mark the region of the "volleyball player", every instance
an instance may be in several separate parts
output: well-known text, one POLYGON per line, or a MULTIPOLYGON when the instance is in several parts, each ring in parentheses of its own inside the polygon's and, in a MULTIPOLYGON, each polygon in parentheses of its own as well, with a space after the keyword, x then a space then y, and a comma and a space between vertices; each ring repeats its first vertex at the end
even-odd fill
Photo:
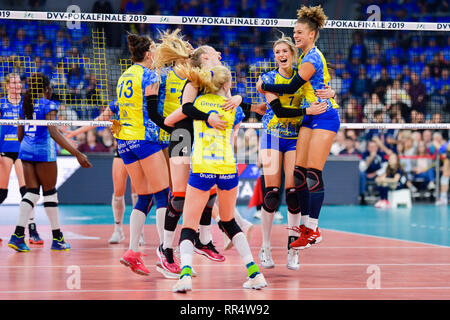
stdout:
POLYGON ((304 107, 308 107, 314 101, 326 101, 328 107, 326 112, 318 115, 304 115, 296 147, 296 165, 294 173, 294 181, 299 193, 300 207, 302 214, 302 224, 298 230, 301 236, 289 246, 295 249, 302 249, 307 248, 312 244, 320 242, 322 238, 318 225, 318 220, 324 197, 324 182, 322 176, 322 171, 330 151, 333 140, 340 126, 339 114, 337 110, 338 106, 334 99, 325 99, 317 98, 314 91, 318 89, 324 89, 329 82, 330 78, 326 61, 323 55, 315 45, 319 35, 319 31, 324 25, 327 18, 321 6, 309 7, 303 6, 298 10, 297 19, 294 28, 294 38, 296 47, 301 49, 302 53, 299 59, 299 71, 288 84, 273 84, 265 83, 260 79, 257 85, 258 90, 273 92, 280 94, 286 93, 290 94, 295 93, 301 86, 305 97, 304 107))
MULTIPOLYGON (((228 93, 231 87, 231 73, 225 66, 216 66, 206 71, 188 66, 183 71, 196 87, 204 90, 205 94, 195 98, 194 106, 202 112, 219 114, 223 120, 227 122, 226 128, 221 130, 213 129, 206 121, 194 120, 194 140, 188 186, 186 190, 186 197, 183 209, 183 225, 180 238, 180 251, 182 270, 179 280, 173 288, 173 292, 184 292, 192 290, 192 256, 194 252, 194 243, 202 212, 210 197, 210 189, 216 185, 219 201, 220 227, 229 237, 238 251, 247 268, 248 277, 243 288, 259 289, 268 285, 254 262, 251 251, 246 238, 234 218, 234 210, 236 203, 238 184, 237 166, 232 146, 232 137, 236 140, 236 134, 240 123, 245 115, 240 107, 231 111, 224 111, 221 107, 229 97, 228 93)), ((171 115, 176 116, 178 110, 171 115)))
MULTIPOLYGON (((91 164, 86 156, 73 147, 69 141, 63 136, 55 126, 41 126, 28 125, 18 127, 18 138, 21 143, 20 147, 19 156, 23 164, 23 169, 27 191, 23 197, 19 207, 19 216, 17 225, 14 232, 9 241, 8 246, 20 252, 26 252, 30 250, 24 240, 24 229, 30 213, 33 209, 40 197, 39 193, 42 186, 44 200, 44 207, 51 226, 53 239, 51 249, 59 251, 66 251, 70 249, 70 245, 66 242, 60 229, 57 192, 55 188, 57 179, 56 148, 55 142, 75 156, 83 168, 90 168, 91 164)), ((28 80, 28 86, 19 115, 20 119, 35 120, 57 120, 57 105, 49 100, 52 93, 49 80, 45 75, 37 73, 30 76, 28 80)))
MULTIPOLYGON (((125 239, 123 228, 123 219, 125 208, 125 200, 124 196, 126 189, 126 185, 128 177, 128 173, 125 168, 124 162, 120 157, 118 153, 117 146, 114 152, 114 157, 112 167, 113 193, 112 198, 112 206, 114 221, 114 230, 109 241, 110 244, 117 244, 125 239)), ((117 100, 110 103, 94 121, 107 121, 113 118, 114 115, 119 116, 119 112, 117 104, 117 100)), ((68 132, 65 135, 68 139, 96 128, 91 126, 83 126, 74 131, 68 132)), ((133 185, 131 183, 131 188, 132 206, 135 207, 138 197, 133 185)), ((142 231, 139 242, 139 245, 145 245, 144 232, 142 231)))
MULTIPOLYGON (((263 118, 264 133, 262 134, 260 152, 265 184, 261 214, 262 244, 259 254, 262 268, 271 268, 275 266, 271 253, 270 238, 274 215, 281 201, 281 173, 284 163, 285 189, 285 199, 288 209, 287 215, 289 230, 288 242, 287 269, 299 270, 298 251, 290 248, 290 244, 298 238, 293 228, 300 226, 300 206, 294 180, 294 172, 296 152, 296 144, 303 116, 300 107, 304 98, 301 88, 292 94, 283 94, 279 96, 266 91, 265 96, 270 106, 263 118)), ((263 82, 276 84, 287 83, 297 74, 297 69, 293 67, 293 63, 297 58, 298 52, 291 38, 283 36, 274 42, 273 51, 278 68, 262 75, 263 82)), ((323 102, 322 104, 313 104, 308 109, 308 114, 319 114, 326 110, 327 104, 323 102)))
MULTIPOLYGON (((7 198, 8 192, 8 188, 11 170, 13 165, 15 170, 19 185, 21 197, 25 196, 26 189, 21 160, 18 157, 20 146, 17 136, 17 126, 1 126, 0 129, 0 191, 0 205, 7 198)), ((21 95, 22 83, 19 74, 12 73, 5 76, 5 88, 8 96, 0 98, 0 118, 5 119, 18 119, 20 110, 22 107, 22 99, 21 95)), ((28 226, 29 232, 29 243, 32 244, 42 245, 44 242, 40 237, 34 221, 34 209, 30 214, 28 226)))
POLYGON ((138 200, 130 216, 130 240, 129 249, 119 261, 123 264, 130 267, 133 272, 143 275, 148 275, 149 271, 144 265, 139 248, 139 237, 142 232, 147 215, 151 208, 154 195, 157 202, 159 198, 167 197, 169 189, 169 175, 166 161, 158 140, 159 128, 149 117, 158 94, 158 75, 150 69, 152 65, 153 47, 152 41, 147 37, 129 34, 127 39, 133 65, 126 70, 120 77, 116 88, 119 113, 118 125, 113 125, 112 129, 117 140, 119 153, 138 195, 138 200))

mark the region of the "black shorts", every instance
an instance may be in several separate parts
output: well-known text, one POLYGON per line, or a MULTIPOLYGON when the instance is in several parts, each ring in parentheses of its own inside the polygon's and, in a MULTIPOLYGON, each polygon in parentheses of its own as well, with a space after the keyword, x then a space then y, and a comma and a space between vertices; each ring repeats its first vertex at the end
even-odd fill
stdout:
POLYGON ((0 155, 2 157, 7 157, 13 160, 14 163, 18 158, 19 153, 17 152, 1 152, 0 155))
POLYGON ((169 158, 176 157, 190 157, 193 141, 194 136, 193 129, 193 120, 188 118, 176 123, 175 128, 171 134, 168 149, 169 154, 169 158))

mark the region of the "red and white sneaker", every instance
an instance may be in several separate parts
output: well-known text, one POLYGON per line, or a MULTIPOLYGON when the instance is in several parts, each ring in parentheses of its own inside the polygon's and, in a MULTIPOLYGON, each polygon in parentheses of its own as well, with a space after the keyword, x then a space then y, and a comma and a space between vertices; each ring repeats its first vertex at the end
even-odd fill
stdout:
POLYGON ((319 228, 317 227, 315 231, 302 225, 299 229, 300 230, 302 226, 304 227, 304 231, 300 233, 300 235, 298 239, 290 244, 290 247, 297 250, 301 249, 300 250, 308 248, 312 245, 310 244, 316 244, 322 241, 322 237, 319 228))
POLYGON ((149 275, 149 271, 145 266, 141 256, 145 256, 140 252, 135 252, 132 250, 128 250, 120 260, 121 263, 126 266, 131 268, 132 271, 140 275, 145 275, 145 276, 149 275))
POLYGON ((385 209, 390 207, 390 205, 388 201, 389 200, 380 200, 375 203, 374 207, 377 208, 385 209))
POLYGON ((210 259, 210 260, 218 262, 222 262, 225 261, 225 256, 224 256, 218 252, 212 242, 211 240, 207 245, 203 245, 200 241, 196 241, 195 245, 194 246, 194 251, 198 254, 203 255, 210 259))
POLYGON ((177 279, 180 277, 181 269, 178 260, 174 259, 173 249, 169 248, 163 249, 162 243, 157 249, 157 254, 159 258, 159 261, 156 268, 158 272, 162 273, 166 278, 173 279, 177 279))

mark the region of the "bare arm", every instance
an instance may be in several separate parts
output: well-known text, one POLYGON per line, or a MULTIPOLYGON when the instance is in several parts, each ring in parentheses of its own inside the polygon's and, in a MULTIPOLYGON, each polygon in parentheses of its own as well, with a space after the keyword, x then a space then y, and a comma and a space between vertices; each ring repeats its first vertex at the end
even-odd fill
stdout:
MULTIPOLYGON (((64 136, 69 139, 83 133, 85 133, 95 128, 94 126, 83 126, 71 132, 69 132, 64 136)), ((113 113, 109 107, 107 107, 100 115, 93 120, 94 121, 108 121, 113 117, 113 113)))

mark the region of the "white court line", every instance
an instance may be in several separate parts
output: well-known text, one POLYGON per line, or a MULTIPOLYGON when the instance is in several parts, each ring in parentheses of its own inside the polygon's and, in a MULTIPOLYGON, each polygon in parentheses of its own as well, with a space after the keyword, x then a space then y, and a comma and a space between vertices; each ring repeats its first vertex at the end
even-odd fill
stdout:
MULTIPOLYGON (((418 291, 423 290, 450 290, 450 287, 394 287, 374 289, 370 289, 366 287, 344 288, 318 288, 314 287, 306 288, 295 287, 289 288, 273 288, 267 287, 257 292, 263 293, 266 291, 306 291, 310 290, 317 291, 325 291, 329 290, 338 291, 367 290, 373 292, 378 292, 382 290, 414 290, 418 291)), ((99 289, 95 290, 55 290, 39 290, 33 291, 29 290, 23 291, 0 291, 0 294, 18 294, 35 293, 39 294, 50 293, 72 293, 76 294, 83 293, 105 293, 140 292, 161 292, 172 293, 169 287, 168 289, 135 289, 103 290, 99 289)), ((244 292, 253 292, 248 289, 238 288, 229 289, 223 288, 218 288, 212 289, 196 289, 192 292, 222 292, 226 291, 231 292, 235 291, 244 292)))
MULTIPOLYGON (((368 266, 372 265, 383 266, 450 266, 450 263, 341 263, 343 264, 329 263, 330 264, 324 263, 317 264, 311 263, 300 263, 301 267, 306 266, 333 266, 331 267, 340 266, 368 266)), ((75 265, 81 268, 124 268, 124 266, 118 263, 111 265, 80 265, 76 264, 64 265, 36 265, 32 266, 28 265, 20 266, 15 265, 13 266, 0 266, 0 269, 4 269, 27 268, 66 268, 75 265)), ((230 267, 242 267, 244 264, 223 264, 223 266, 230 267)), ((209 268, 213 265, 209 264, 195 264, 194 267, 207 267, 209 268)), ((281 267, 285 267, 287 264, 275 264, 275 266, 281 267)), ((147 265, 152 266, 152 263, 147 265)), ((264 268, 261 269, 264 270, 264 268)))

